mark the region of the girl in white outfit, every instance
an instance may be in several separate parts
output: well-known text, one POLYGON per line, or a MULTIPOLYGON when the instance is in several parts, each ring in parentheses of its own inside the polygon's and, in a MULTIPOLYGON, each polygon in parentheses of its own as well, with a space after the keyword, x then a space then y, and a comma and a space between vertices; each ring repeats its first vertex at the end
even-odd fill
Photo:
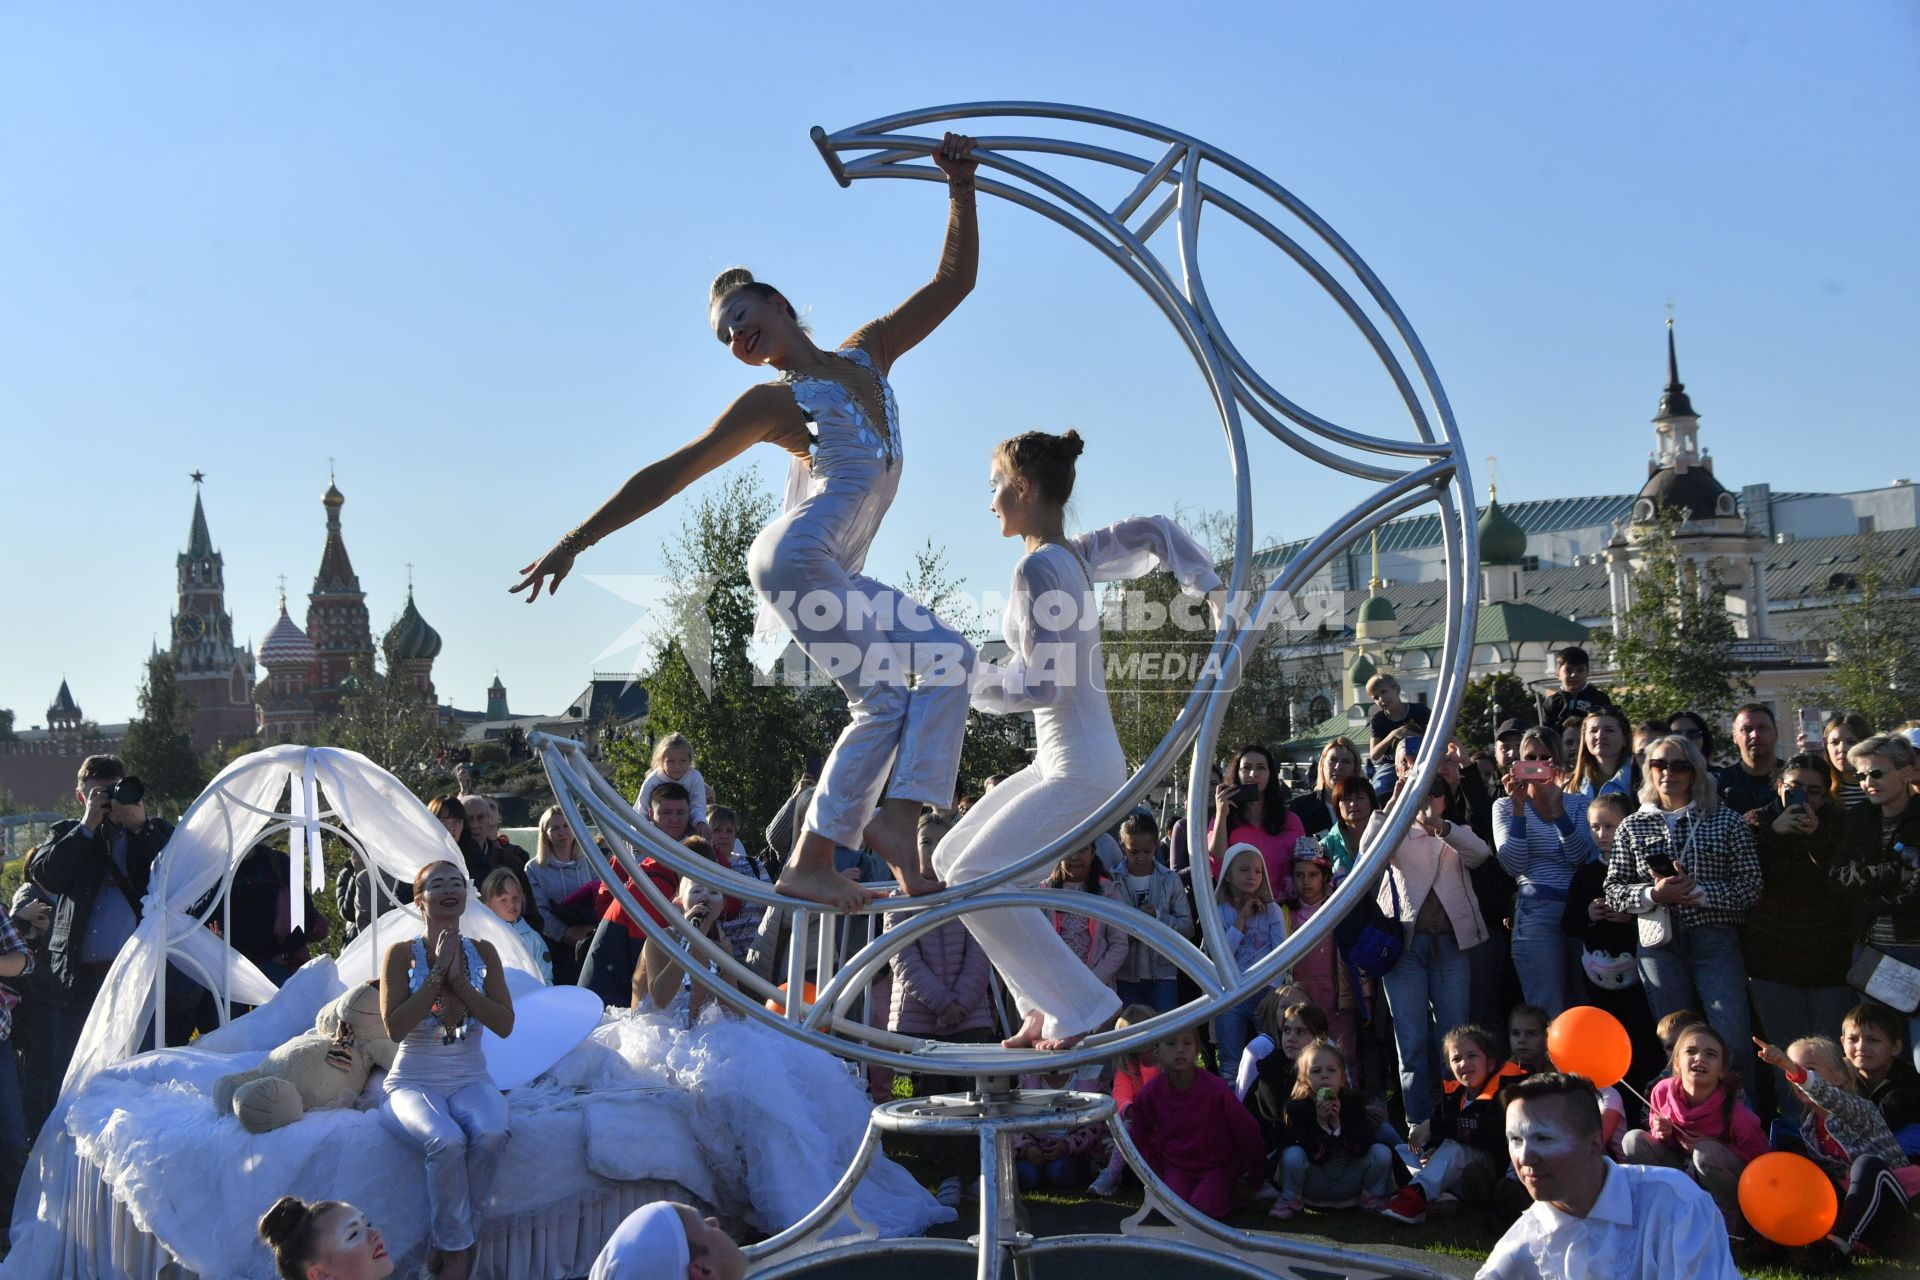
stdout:
MULTIPOLYGON (((1105 691, 1095 582, 1136 577, 1154 567, 1165 567, 1188 589, 1208 593, 1221 585, 1204 548, 1163 517, 1137 517, 1071 540, 1063 532, 1064 513, 1083 440, 1071 430, 1061 437, 1035 432, 1004 441, 993 456, 993 507, 1006 537, 1024 537, 1028 551, 1016 567, 1002 629, 1012 654, 1004 669, 979 663, 974 682, 974 706, 1000 714, 1032 711, 1038 740, 1034 762, 987 792, 933 850, 934 872, 947 883, 961 883, 1010 864, 1070 830, 1125 783, 1127 772, 1105 691)), ((1067 1048, 1111 1018, 1121 1005, 1115 992, 1073 954, 1039 909, 975 911, 964 919, 1012 992, 1024 1021, 1018 1033, 1005 1042, 1010 1047, 1067 1048)))
POLYGON ((815 347, 784 295, 738 268, 713 281, 709 317, 717 337, 745 364, 774 366, 782 377, 747 391, 701 437, 637 473, 602 507, 533 564, 513 590, 556 590, 580 551, 635 520, 756 443, 774 443, 793 456, 783 514, 758 535, 749 552, 748 575, 764 609, 786 625, 810 660, 839 683, 848 698, 852 718, 825 764, 799 844, 775 886, 786 893, 852 911, 867 902, 869 893, 833 870, 834 848, 867 845, 885 859, 908 894, 938 889, 918 868, 916 824, 923 803, 951 804, 965 729, 972 647, 915 601, 861 573, 868 547, 898 488, 902 457, 897 411, 887 378, 894 360, 928 336, 972 289, 977 267, 973 139, 949 133, 933 156, 948 178, 952 204, 945 248, 936 277, 890 314, 866 325, 832 353, 815 347))
POLYGON ((510 1131, 507 1103, 488 1071, 482 1047, 483 1028, 503 1037, 511 1033, 515 1016, 499 956, 490 942, 462 938, 458 925, 471 891, 465 868, 438 861, 417 872, 413 895, 425 921, 425 938, 391 945, 383 959, 381 994, 386 1033, 400 1046, 383 1083, 382 1120, 391 1131, 424 1154, 429 1208, 429 1269, 445 1280, 467 1280, 478 1248, 477 1226, 510 1131))

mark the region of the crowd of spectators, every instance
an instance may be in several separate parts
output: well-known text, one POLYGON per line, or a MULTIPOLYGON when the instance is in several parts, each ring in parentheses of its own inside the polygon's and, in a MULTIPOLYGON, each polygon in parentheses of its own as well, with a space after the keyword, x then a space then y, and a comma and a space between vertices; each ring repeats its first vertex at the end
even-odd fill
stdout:
MULTIPOLYGON (((1698 1205, 1709 1205, 1720 1237, 1757 1250, 1733 1190, 1746 1163, 1772 1149, 1807 1153, 1830 1172, 1844 1203, 1827 1254, 1911 1251, 1920 1240, 1907 1200, 1920 1185, 1920 953, 1920 777, 1911 725, 1880 733, 1855 713, 1837 713, 1784 757, 1772 710, 1756 702, 1719 726, 1688 710, 1634 725, 1591 682, 1576 650, 1536 724, 1506 721, 1484 754, 1449 739, 1404 837, 1353 891, 1362 905, 1272 984, 1211 1021, 1071 1083, 1123 1092, 1132 1136, 1155 1171, 1201 1210, 1220 1216, 1261 1200, 1280 1224, 1309 1208, 1353 1208, 1409 1223, 1447 1205, 1530 1241, 1495 1252, 1486 1275, 1532 1275, 1518 1259, 1579 1254, 1640 1230, 1653 1188, 1698 1192, 1660 1205, 1675 1258, 1707 1246, 1698 1205), (1551 1074, 1544 1043, 1550 1022, 1576 1004, 1603 1007, 1628 1028, 1635 1063, 1616 1090, 1551 1074)), ((1391 800, 1409 785, 1431 718, 1381 674, 1367 743, 1334 738, 1294 793, 1267 747, 1242 745, 1217 770, 1208 813, 1192 815, 1207 862, 1190 865, 1188 819, 1166 831, 1143 809, 1100 842, 1067 853, 1040 884, 1061 895, 1050 922, 1074 955, 1120 996, 1123 1026, 1191 1000, 1191 981, 1145 940, 1076 909, 1073 894, 1101 895, 1197 939, 1202 874, 1229 948, 1249 967, 1311 919, 1355 871, 1391 800)), ((103 975, 138 923, 150 871, 169 834, 116 758, 89 757, 77 781, 81 819, 60 824, 28 860, 28 876, 0 933, 0 1114, 0 1196, 6 1197, 55 1094, 103 975)), ((558 808, 541 813, 531 854, 501 837, 498 803, 474 792, 431 800, 476 888, 550 982, 587 986, 615 1007, 644 1003, 662 979, 642 966, 643 936, 558 808)), ((899 951, 858 1016, 902 1034, 961 1043, 996 1042, 1007 1028, 993 967, 963 923, 949 920, 899 951)), ((778 878, 818 774, 809 760, 788 802, 751 841, 677 738, 661 745, 643 790, 646 817, 662 836, 764 884, 778 878)), ((311 898, 293 927, 286 853, 262 845, 236 869, 225 911, 234 945, 280 983, 325 945, 326 917, 311 898)), ((1023 1186, 1077 1185, 1113 1195, 1128 1175, 1097 1132, 1034 1133, 1017 1156, 1023 1186)), ((716 897, 706 934, 763 974, 786 974, 790 946, 783 914, 716 897)), ((348 938, 408 892, 354 862, 332 887, 348 938)), ((939 1199, 957 1206, 971 1182, 978 1151, 956 1144, 936 1165, 939 1199)), ((166 1013, 170 1041, 205 1017, 206 994, 182 979, 166 1013)), ((973 795, 920 820, 922 872, 973 795)), ((841 922, 843 954, 909 915, 841 922)), ((888 876, 871 853, 843 848, 837 865, 859 880, 888 876)), ((649 858, 640 871, 669 900, 680 877, 649 858)), ((951 1092, 967 1082, 927 1076, 916 1088, 951 1092)))

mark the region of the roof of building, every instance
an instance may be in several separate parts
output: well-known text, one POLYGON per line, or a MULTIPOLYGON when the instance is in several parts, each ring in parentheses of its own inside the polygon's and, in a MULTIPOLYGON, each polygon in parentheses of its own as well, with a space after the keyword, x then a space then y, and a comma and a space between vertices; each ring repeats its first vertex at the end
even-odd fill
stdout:
POLYGON ((187 550, 185 554, 189 557, 198 559, 213 556, 214 552, 199 490, 196 485, 195 502, 187 550))
POLYGON ((317 649, 311 638, 289 617, 284 596, 280 603, 279 617, 261 644, 257 655, 261 664, 269 670, 310 666, 318 657, 317 649))
POLYGON ((346 550, 341 530, 340 509, 344 503, 344 495, 331 482, 322 499, 327 511, 327 536, 321 564, 314 580, 313 594, 359 594, 360 587, 346 550))
POLYGON ((60 719, 68 719, 77 720, 81 718, 81 712, 71 692, 67 680, 63 677, 54 701, 48 709, 47 716, 50 723, 60 719))
POLYGON ((1767 587, 1769 598, 1776 602, 1798 601, 1849 588, 1869 548, 1894 573, 1904 575, 1911 585, 1920 574, 1920 529, 1910 528, 1827 538, 1795 540, 1770 546, 1767 564, 1767 587))
MULTIPOLYGON (((1502 504, 1502 511, 1529 535, 1535 535, 1623 522, 1629 518, 1636 494, 1619 494, 1529 501, 1502 504)), ((1381 551, 1408 551, 1441 546, 1441 520, 1436 512, 1394 520, 1379 529, 1381 551)), ((1283 566, 1307 546, 1310 539, 1298 539, 1254 553, 1253 568, 1269 574, 1283 566)))
POLYGON ((1364 707, 1357 703, 1351 708, 1337 711, 1333 716, 1309 728, 1299 736, 1275 747, 1276 755, 1293 760, 1314 758, 1325 745, 1336 738, 1352 736, 1357 733, 1364 743, 1367 727, 1364 707))
POLYGON ((1356 617, 1357 621, 1377 622, 1397 620, 1397 615, 1391 599, 1383 595, 1370 594, 1362 603, 1356 617))
POLYGON ((649 709, 649 696, 646 688, 630 675, 604 676, 596 673, 586 688, 568 709, 567 717, 593 723, 600 723, 610 720, 618 725, 645 718, 649 709))
POLYGON ((1526 554, 1527 532, 1509 516, 1496 497, 1490 496, 1488 504, 1481 513, 1477 524, 1481 564, 1514 565, 1523 563, 1526 554))
POLYGON ((1652 500, 1656 508, 1663 506, 1685 512, 1692 518, 1701 520, 1714 518, 1719 510, 1721 496, 1730 493, 1706 466, 1694 464, 1682 471, 1670 466, 1659 469, 1647 481, 1637 496, 1652 500))
POLYGON ((1678 374, 1673 325, 1670 317, 1667 324, 1669 376, 1658 406, 1656 419, 1686 416, 1697 417, 1678 374))
POLYGON ((386 642, 389 651, 395 661, 433 660, 441 653, 442 637, 424 619, 417 609, 410 586, 402 613, 387 633, 386 642))
MULTIPOLYGON (((1550 643, 1559 640, 1582 640, 1591 634, 1588 627, 1572 619, 1551 613, 1533 604, 1509 602, 1498 602, 1482 605, 1479 610, 1474 631, 1474 642, 1480 644, 1550 643)), ((1445 626, 1444 618, 1419 632, 1400 641, 1393 646, 1395 651, 1433 649, 1443 646, 1445 626)))

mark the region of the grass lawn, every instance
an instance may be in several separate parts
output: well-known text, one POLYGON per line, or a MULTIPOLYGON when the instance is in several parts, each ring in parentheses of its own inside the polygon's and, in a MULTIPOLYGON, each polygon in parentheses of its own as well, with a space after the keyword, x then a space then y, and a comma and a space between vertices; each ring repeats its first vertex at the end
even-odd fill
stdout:
MULTIPOLYGON (((1416 1260, 1452 1276, 1471 1277, 1498 1238, 1484 1231, 1473 1216, 1434 1217, 1421 1226, 1408 1226, 1355 1211, 1307 1211, 1284 1225, 1266 1218, 1266 1205, 1248 1205, 1231 1220, 1232 1227, 1292 1237, 1317 1244, 1345 1247, 1386 1257, 1416 1260)), ((1029 1220, 1022 1226, 1038 1236, 1097 1233, 1117 1234, 1121 1222, 1139 1208, 1142 1194, 1136 1182, 1110 1200, 1064 1189, 1030 1194, 1024 1199, 1029 1220)), ((930 1186, 939 1180, 928 1158, 932 1140, 888 1135, 887 1152, 930 1186)), ((1857 1265, 1838 1273, 1852 1280, 1893 1280, 1920 1276, 1913 1265, 1857 1265)), ((970 1199, 962 1204, 960 1221, 928 1234, 964 1239, 977 1223, 978 1204, 970 1199)), ((1810 1274, 1786 1264, 1743 1270, 1749 1280, 1797 1280, 1810 1274)))

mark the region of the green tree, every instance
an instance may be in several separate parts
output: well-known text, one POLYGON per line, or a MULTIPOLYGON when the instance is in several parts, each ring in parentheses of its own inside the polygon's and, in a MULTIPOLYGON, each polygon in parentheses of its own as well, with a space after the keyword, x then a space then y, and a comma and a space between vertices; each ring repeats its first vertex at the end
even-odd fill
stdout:
POLYGON ((1526 722, 1534 719, 1534 698, 1518 675, 1506 670, 1470 680, 1464 691, 1456 732, 1463 742, 1474 748, 1492 748, 1498 724, 1509 718, 1519 718, 1526 722))
MULTIPOLYGON (((659 636, 653 671, 644 681, 649 697, 648 729, 656 737, 679 731, 693 743, 697 766, 724 802, 738 811, 747 830, 769 819, 788 795, 801 758, 822 746, 809 738, 800 696, 791 685, 765 678, 754 666, 749 649, 759 606, 746 575, 746 555, 755 536, 775 513, 774 501, 749 470, 725 473, 716 485, 691 503, 678 540, 665 548, 662 561, 675 590, 669 599, 667 632, 659 636)), ((648 765, 635 750, 615 753, 616 783, 624 791, 636 791, 648 765)))
POLYGON ((1698 712, 1712 723, 1722 723, 1738 703, 1752 696, 1752 687, 1732 653, 1738 634, 1724 604, 1725 583, 1711 570, 1706 584, 1696 584, 1687 578, 1675 539, 1679 523, 1672 512, 1663 510, 1640 540, 1641 565, 1632 578, 1634 599, 1620 619, 1618 630, 1595 630, 1592 640, 1617 673, 1610 692, 1632 722, 1648 718, 1665 718, 1682 708, 1698 712))
POLYGON ((1870 537, 1863 540, 1863 550, 1854 573, 1837 577, 1819 599, 1826 608, 1815 635, 1827 645, 1831 664, 1819 694, 1835 707, 1860 712, 1875 728, 1886 728, 1920 715, 1920 600, 1914 599, 1915 572, 1890 560, 1870 537))
POLYGON ((0 708, 0 742, 11 742, 16 739, 15 724, 15 713, 10 709, 0 708))
MULTIPOLYGON (((440 771, 437 760, 450 739, 433 699, 409 679, 382 674, 364 660, 351 671, 352 689, 341 696, 337 712, 321 721, 317 732, 322 743, 359 752, 392 774, 419 795, 427 795, 440 771)), ((396 670, 391 652, 386 654, 388 673, 396 670)))
MULTIPOLYGON (((970 708, 959 768, 959 788, 978 793, 987 778, 1016 772, 1031 762, 1031 717, 1023 715, 1003 716, 985 714, 970 708)), ((960 633, 977 648, 989 637, 986 622, 948 569, 946 552, 929 539, 915 555, 913 565, 899 583, 902 592, 925 605, 937 617, 960 633)))
POLYGON ((192 709, 180 691, 170 657, 155 654, 148 662, 146 677, 138 698, 138 713, 129 725, 120 753, 130 773, 146 782, 149 811, 177 815, 203 790, 210 776, 192 741, 192 709))

